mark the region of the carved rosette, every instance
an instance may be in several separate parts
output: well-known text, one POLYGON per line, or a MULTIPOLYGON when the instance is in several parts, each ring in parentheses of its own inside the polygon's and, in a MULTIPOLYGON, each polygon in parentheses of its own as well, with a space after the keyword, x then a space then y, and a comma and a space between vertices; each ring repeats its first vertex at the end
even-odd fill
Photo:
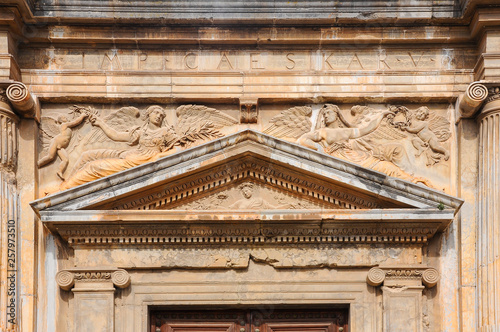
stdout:
POLYGON ((410 267, 375 267, 369 270, 367 277, 367 283, 371 286, 377 287, 389 280, 394 284, 398 284, 404 286, 407 284, 413 284, 413 285, 421 283, 430 289, 435 286, 440 279, 439 272, 433 268, 408 266, 410 267))
POLYGON ((90 283, 97 282, 112 282, 114 286, 121 288, 125 288, 129 286, 131 281, 130 276, 127 271, 120 269, 103 269, 101 270, 77 269, 71 270, 62 270, 57 273, 55 279, 60 288, 67 291, 71 290, 74 286, 76 282, 90 283))

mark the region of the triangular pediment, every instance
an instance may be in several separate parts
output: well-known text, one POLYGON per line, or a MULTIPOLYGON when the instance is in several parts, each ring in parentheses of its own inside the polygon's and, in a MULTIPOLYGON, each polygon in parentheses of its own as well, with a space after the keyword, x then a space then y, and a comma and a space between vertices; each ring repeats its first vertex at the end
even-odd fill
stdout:
POLYGON ((163 158, 151 163, 141 165, 35 201, 32 206, 49 228, 61 231, 64 223, 83 224, 101 221, 100 227, 109 221, 116 226, 116 221, 134 223, 156 222, 161 223, 208 223, 216 220, 253 220, 257 223, 261 220, 291 220, 295 223, 314 220, 324 226, 325 221, 349 223, 351 229, 356 222, 365 225, 379 221, 393 224, 403 219, 407 222, 419 222, 422 230, 428 231, 429 222, 433 225, 434 232, 447 226, 452 220, 463 201, 438 191, 402 180, 284 141, 250 130, 246 130, 163 158))
MULTIPOLYGON (((233 195, 236 186, 246 181, 253 184, 264 192, 274 191, 276 195, 287 196, 293 201, 301 198, 314 204, 319 208, 343 209, 418 208, 435 208, 439 205, 444 208, 457 210, 463 201, 438 191, 389 176, 315 151, 250 130, 246 130, 163 158, 151 163, 141 165, 35 201, 32 205, 36 211, 55 210, 157 210, 177 209, 183 205, 191 208, 195 199, 206 200, 216 194, 225 190, 233 195)), ((277 199, 272 205, 281 206, 281 199, 277 199)))

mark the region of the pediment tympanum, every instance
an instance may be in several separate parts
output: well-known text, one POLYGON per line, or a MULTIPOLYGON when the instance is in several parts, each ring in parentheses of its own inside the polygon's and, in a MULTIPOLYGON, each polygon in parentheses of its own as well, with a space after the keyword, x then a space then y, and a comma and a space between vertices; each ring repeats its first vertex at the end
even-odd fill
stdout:
POLYGON ((438 191, 399 179, 251 130, 247 130, 153 161, 35 201, 31 204, 43 221, 52 231, 57 232, 71 244, 87 245, 109 243, 125 245, 138 244, 247 242, 254 243, 266 243, 270 241, 315 243, 320 242, 375 242, 384 241, 407 242, 424 242, 451 222, 463 201, 438 191))

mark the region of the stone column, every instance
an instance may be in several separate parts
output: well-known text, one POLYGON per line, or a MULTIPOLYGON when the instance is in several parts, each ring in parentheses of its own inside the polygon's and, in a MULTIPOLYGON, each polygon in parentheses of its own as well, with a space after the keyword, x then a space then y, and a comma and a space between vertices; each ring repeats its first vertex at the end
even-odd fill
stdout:
POLYGON ((478 241, 477 245, 478 257, 478 277, 477 290, 479 317, 479 330, 483 332, 500 331, 500 188, 500 84, 496 87, 490 87, 488 97, 478 117, 479 127, 479 159, 478 192, 478 241))
POLYGON ((19 265, 18 252, 18 210, 16 176, 18 148, 18 125, 19 119, 11 108, 4 90, 0 90, 0 218, 0 236, 0 246, 1 250, 0 263, 0 312, 6 313, 0 317, 0 331, 18 331, 18 322, 19 297, 18 280, 18 269, 19 265))
POLYGON ((130 276, 125 270, 113 268, 84 268, 59 271, 56 276, 56 282, 62 289, 67 291, 71 290, 74 294, 74 307, 73 332, 114 331, 114 298, 115 286, 121 288, 127 288, 130 284, 130 276))
POLYGON ((367 281, 368 284, 375 287, 382 285, 383 301, 383 331, 392 332, 400 332, 413 331, 418 332, 429 331, 429 327, 422 309, 423 305, 422 294, 425 286, 429 288, 434 287, 437 283, 439 279, 439 274, 436 269, 419 266, 408 266, 406 267, 379 267, 373 268, 368 272, 367 281))

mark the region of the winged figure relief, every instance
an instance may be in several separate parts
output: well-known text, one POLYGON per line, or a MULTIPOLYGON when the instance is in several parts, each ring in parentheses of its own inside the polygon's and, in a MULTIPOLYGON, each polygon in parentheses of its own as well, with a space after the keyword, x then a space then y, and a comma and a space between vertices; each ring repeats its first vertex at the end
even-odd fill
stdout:
POLYGON ((238 123, 236 119, 215 109, 199 105, 183 105, 176 109, 177 122, 171 126, 166 119, 166 114, 162 106, 154 105, 141 112, 137 108, 128 106, 121 108, 105 117, 100 116, 94 113, 89 116, 89 121, 94 128, 83 139, 85 145, 93 147, 100 146, 104 143, 112 144, 125 143, 134 148, 96 148, 84 151, 79 157, 74 166, 69 178, 61 184, 60 189, 66 189, 81 184, 157 159, 170 153, 175 146, 186 148, 195 143, 224 136, 219 130, 224 127, 234 125, 238 123))
POLYGON ((391 109, 380 111, 366 106, 356 105, 351 108, 349 118, 335 105, 326 103, 319 112, 313 129, 310 119, 312 112, 309 107, 292 108, 282 112, 270 120, 270 124, 265 128, 264 133, 279 137, 293 137, 297 138, 297 143, 315 150, 321 149, 325 152, 333 156, 345 159, 399 178, 432 186, 428 180, 413 176, 412 172, 407 169, 410 164, 405 147, 400 141, 408 138, 408 132, 397 125, 393 120, 398 121, 401 116, 391 109))
POLYGON ((425 153, 428 166, 438 163, 442 157, 445 161, 449 159, 449 152, 446 148, 442 146, 440 142, 445 142, 451 137, 450 122, 445 118, 436 114, 431 114, 427 106, 422 106, 412 112, 406 109, 405 112, 407 115, 408 121, 401 128, 409 133, 413 134, 412 143, 417 151, 415 156, 419 156, 425 153))
POLYGON ((81 108, 73 106, 70 115, 74 115, 71 120, 65 115, 60 115, 56 118, 49 116, 45 116, 41 118, 40 128, 41 136, 40 135, 43 148, 42 153, 43 157, 38 160, 37 164, 39 168, 43 167, 54 161, 58 156, 61 161, 58 167, 57 176, 63 180, 64 180, 64 174, 69 164, 69 153, 71 153, 79 140, 73 140, 73 129, 82 123, 90 114, 87 110, 83 110, 83 114, 81 108))
POLYGON ((310 131, 312 127, 310 117, 312 113, 312 108, 307 106, 297 106, 286 110, 270 119, 269 124, 263 131, 263 133, 280 138, 287 137, 295 139, 310 131))

